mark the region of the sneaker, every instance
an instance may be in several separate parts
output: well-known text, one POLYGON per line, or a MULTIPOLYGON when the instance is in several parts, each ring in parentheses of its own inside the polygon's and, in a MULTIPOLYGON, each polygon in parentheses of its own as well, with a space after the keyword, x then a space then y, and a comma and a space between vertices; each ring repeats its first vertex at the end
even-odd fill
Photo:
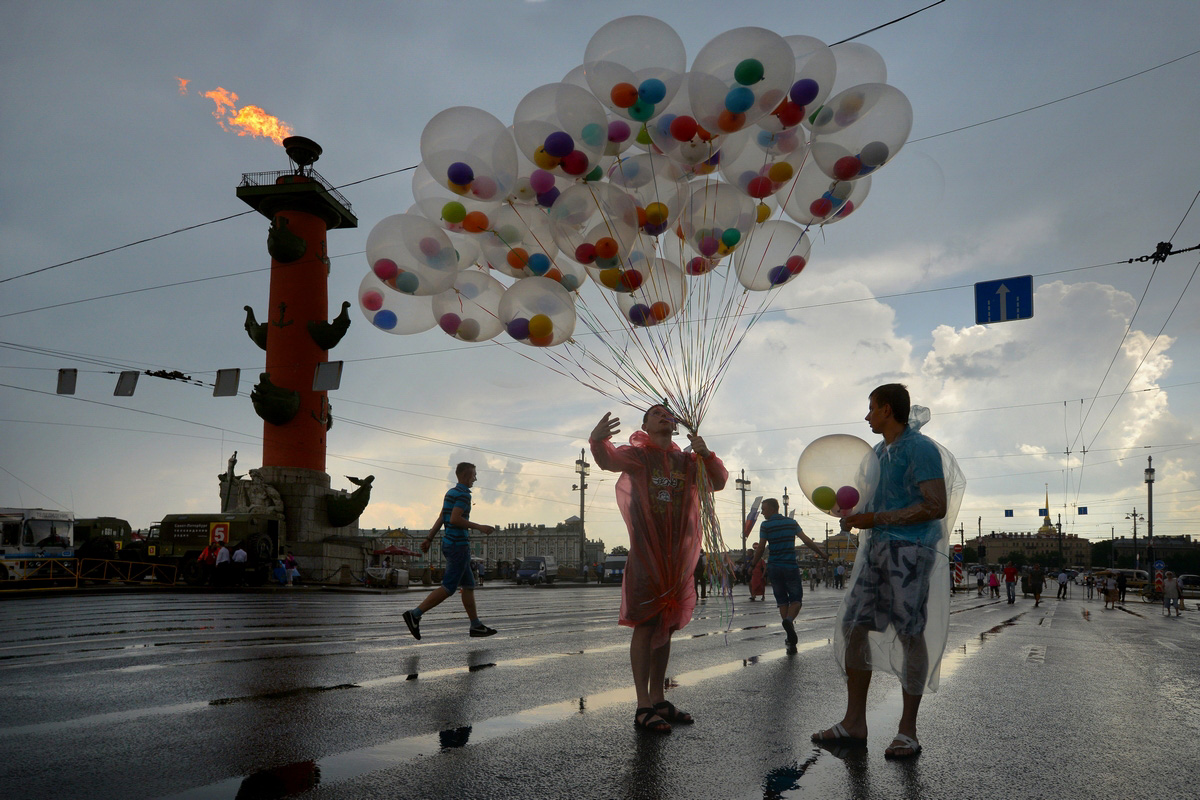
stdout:
POLYGON ((479 626, 472 626, 469 632, 471 637, 478 638, 491 636, 497 633, 496 630, 485 625, 481 625, 479 626))
POLYGON ((415 639, 419 640, 421 639, 421 635, 419 627, 419 619, 413 616, 412 611, 405 611, 403 614, 403 618, 410 632, 415 639))
POLYGON ((789 620, 783 620, 782 624, 786 632, 786 637, 785 642, 789 645, 794 645, 798 643, 798 637, 795 630, 793 621, 789 620))

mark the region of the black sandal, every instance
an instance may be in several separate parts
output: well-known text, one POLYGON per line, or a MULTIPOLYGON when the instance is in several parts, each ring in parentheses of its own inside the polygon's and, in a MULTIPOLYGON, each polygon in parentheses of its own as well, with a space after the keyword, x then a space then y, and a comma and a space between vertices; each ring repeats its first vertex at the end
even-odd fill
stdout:
POLYGON ((642 707, 636 708, 634 726, 654 733, 667 734, 671 733, 671 727, 669 723, 658 714, 654 708, 650 707, 642 707))
POLYGON ((659 716, 670 723, 689 725, 694 724, 695 720, 688 712, 678 710, 670 701, 664 700, 654 705, 654 709, 659 716))

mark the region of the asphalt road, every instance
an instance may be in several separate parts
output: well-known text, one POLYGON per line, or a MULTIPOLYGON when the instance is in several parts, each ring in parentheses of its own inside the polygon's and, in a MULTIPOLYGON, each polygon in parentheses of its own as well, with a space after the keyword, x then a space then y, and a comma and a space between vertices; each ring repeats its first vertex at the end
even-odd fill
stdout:
POLYGON ((615 625, 620 590, 612 586, 513 587, 490 584, 477 594, 482 618, 501 632, 491 639, 470 639, 461 605, 453 599, 424 617, 422 642, 409 637, 400 616, 423 592, 372 594, 303 588, 252 594, 92 594, 0 599, 0 798, 265 797, 358 798, 1069 798, 1196 797, 1200 762, 1200 611, 1164 619, 1159 608, 1137 601, 1115 612, 1079 598, 1009 604, 967 594, 955 597, 940 692, 925 698, 919 723, 924 754, 912 762, 891 763, 882 758, 900 711, 896 679, 879 675, 871 686, 869 747, 841 752, 815 748, 808 736, 840 719, 846 697, 828 645, 840 591, 807 591, 796 653, 787 654, 774 606, 748 602, 742 586, 733 601, 710 597, 674 641, 668 697, 697 716, 697 724, 660 738, 635 731, 627 652, 629 632, 615 625))

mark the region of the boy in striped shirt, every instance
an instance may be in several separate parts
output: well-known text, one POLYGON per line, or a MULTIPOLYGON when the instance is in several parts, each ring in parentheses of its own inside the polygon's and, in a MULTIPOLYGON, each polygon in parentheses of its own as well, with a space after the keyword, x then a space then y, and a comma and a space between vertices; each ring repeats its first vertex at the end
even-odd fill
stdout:
POLYGON ((799 641, 793 624, 802 606, 803 584, 795 552, 795 540, 798 535, 821 559, 827 557, 817 544, 806 536, 796 521, 780 514, 778 500, 768 497, 761 505, 764 518, 760 526, 760 539, 768 548, 757 548, 754 564, 762 559, 764 551, 769 550, 768 565, 768 576, 787 636, 786 643, 793 646, 799 641))

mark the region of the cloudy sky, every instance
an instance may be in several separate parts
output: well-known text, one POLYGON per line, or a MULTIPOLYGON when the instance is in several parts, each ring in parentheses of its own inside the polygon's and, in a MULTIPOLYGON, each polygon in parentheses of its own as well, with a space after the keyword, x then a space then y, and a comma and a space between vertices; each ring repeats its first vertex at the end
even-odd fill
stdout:
MULTIPOLYGON (((955 453, 969 481, 959 520, 967 531, 1036 530, 1045 495, 1066 531, 1094 539, 1131 533, 1130 513, 1147 511, 1143 469, 1154 456, 1154 532, 1190 535, 1200 517, 1200 363, 1195 250, 1156 264, 1134 261, 1169 240, 1180 250, 1200 243, 1200 162, 1193 153, 1200 114, 1199 5, 1192 1, 950 0, 857 39, 883 55, 890 82, 910 98, 915 119, 907 147, 876 176, 870 196, 854 216, 815 235, 808 269, 780 292, 738 351, 701 430, 732 472, 745 471, 753 495, 788 496, 810 534, 834 521, 805 502, 796 484, 796 461, 807 443, 830 432, 872 437, 862 419, 871 387, 899 379, 934 416, 926 431, 955 453), (1034 275, 1035 315, 1031 320, 976 326, 973 284, 1025 274, 1034 275)), ((354 299, 367 266, 363 250, 373 224, 412 205, 411 176, 424 124, 447 106, 478 106, 508 123, 523 95, 579 66, 592 33, 616 17, 650 12, 677 30, 691 59, 708 40, 733 27, 755 26, 835 43, 921 9, 929 2, 511 2, 507 0, 440 2, 39 2, 3 3, 0 20, 0 505, 68 508, 80 516, 114 515, 143 528, 167 513, 218 510, 217 476, 237 449, 240 471, 261 465, 261 423, 246 398, 213 398, 215 370, 240 366, 246 393, 262 367, 262 354, 242 332, 243 305, 265 310, 268 284, 267 223, 234 196, 241 173, 288 168, 282 147, 221 127, 203 93, 223 87, 324 147, 318 170, 352 202, 360 227, 330 232, 330 303, 354 299), (207 386, 142 377, 133 398, 112 396, 121 369, 178 370, 207 386), (77 394, 55 395, 56 371, 79 369, 77 394)), ((473 518, 494 524, 558 522, 579 511, 574 463, 599 416, 619 405, 505 346, 461 344, 437 330, 403 338, 374 330, 359 313, 333 356, 346 362, 329 441, 328 469, 335 488, 352 488, 344 476, 377 476, 364 527, 427 526, 460 459, 480 465, 473 518)), ((586 500, 588 532, 611 546, 627 542, 613 499, 613 477, 593 469, 586 500)), ((718 498, 731 545, 741 498, 731 487, 718 498)))

